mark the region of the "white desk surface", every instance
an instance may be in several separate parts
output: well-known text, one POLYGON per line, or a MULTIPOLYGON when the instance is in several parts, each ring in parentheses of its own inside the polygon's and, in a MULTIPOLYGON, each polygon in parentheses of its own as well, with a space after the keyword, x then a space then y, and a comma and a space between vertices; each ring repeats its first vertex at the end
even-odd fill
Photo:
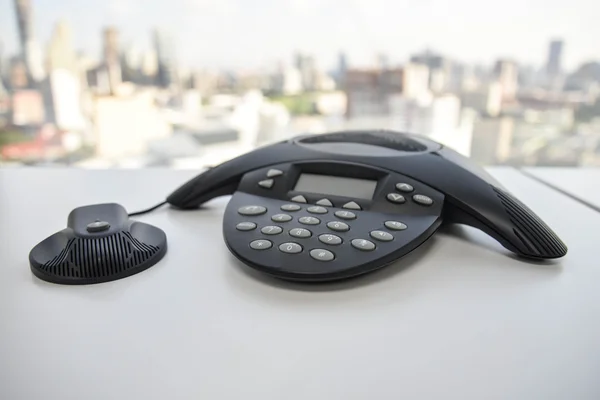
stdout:
POLYGON ((227 198, 216 199, 201 211, 184 212, 164 208, 139 219, 165 229, 169 239, 169 252, 158 265, 124 280, 89 286, 61 286, 40 281, 30 273, 27 256, 30 249, 43 238, 65 227, 67 215, 76 206, 113 201, 121 203, 131 211, 153 205, 195 172, 159 170, 106 171, 14 169, 0 171, 0 398, 9 400, 182 399, 328 399, 488 399, 600 400, 600 265, 598 261, 600 214, 510 168, 490 170, 504 185, 539 214, 570 247, 564 259, 549 264, 529 263, 516 259, 486 235, 470 228, 455 227, 436 234, 424 247, 382 271, 355 280, 325 285, 304 285, 281 282, 246 270, 228 251, 221 236, 221 220, 227 198))
POLYGON ((537 167, 535 168, 524 168, 526 172, 547 183, 568 193, 576 198, 600 208, 600 168, 579 168, 537 167))

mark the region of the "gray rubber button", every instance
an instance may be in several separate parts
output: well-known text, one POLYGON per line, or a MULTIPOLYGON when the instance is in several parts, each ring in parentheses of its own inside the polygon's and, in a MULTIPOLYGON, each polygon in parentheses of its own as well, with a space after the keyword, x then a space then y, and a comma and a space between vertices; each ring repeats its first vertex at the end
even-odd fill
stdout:
POLYGON ((433 200, 430 197, 423 195, 418 194, 413 196, 413 200, 420 205, 429 206, 433 204, 433 200))
POLYGON ((397 183, 395 186, 397 190, 401 191, 402 192, 409 193, 413 191, 414 189, 412 185, 405 183, 397 183))
POLYGON ((342 239, 338 236, 331 234, 323 234, 318 237, 319 241, 325 244, 332 245, 338 245, 342 243, 342 239))
POLYGON ((286 214, 276 214, 271 217, 271 220, 275 222, 287 222, 291 220, 292 218, 290 215, 286 214))
POLYGON ((374 250, 376 246, 375 245, 374 243, 368 240, 364 239, 353 239, 351 242, 352 247, 364 251, 370 251, 374 250))
POLYGON ((403 230, 407 229, 407 225, 401 222, 397 221, 386 221, 384 224, 386 228, 390 229, 391 230, 403 230))
POLYGON ((261 232, 266 235, 275 235, 280 234, 283 230, 281 227, 277 226, 266 226, 261 229, 261 232))
POLYGON ((318 206, 312 206, 307 208, 307 211, 311 213, 320 214, 325 214, 329 211, 324 207, 318 206))
POLYGON ((110 228, 110 224, 108 222, 104 221, 94 221, 96 222, 89 223, 86 227, 87 231, 91 233, 100 232, 107 230, 110 228))
POLYGON ((294 228, 289 231, 290 236, 297 238, 307 238, 312 236, 312 232, 306 229, 302 228, 294 228))
POLYGON ((282 209, 280 210, 292 212, 293 211, 297 211, 301 209, 301 206, 300 206, 296 204, 286 204, 279 207, 282 209))
POLYGON ((327 223, 327 227, 332 230, 340 232, 345 232, 349 230, 350 229, 349 225, 339 221, 332 221, 327 223))
POLYGON ((252 206, 247 206, 241 207, 238 209, 238 213, 242 215, 248 216, 252 216, 259 215, 266 213, 267 209, 265 207, 261 206, 251 205, 252 206))
POLYGON ((375 231, 370 232, 370 236, 375 239, 380 241, 387 242, 392 241, 394 237, 393 236, 393 235, 387 232, 377 230, 375 231))
POLYGON ((388 201, 389 201, 393 203, 401 204, 406 202, 406 200, 404 196, 397 193, 389 193, 386 197, 388 201))
POLYGON ((269 189, 272 188, 273 184, 274 184, 274 180, 272 179, 266 179, 268 180, 263 180, 259 182, 258 183, 259 186, 265 188, 269 189))
POLYGON ((306 225, 316 225, 320 223, 321 221, 318 219, 319 218, 306 216, 307 217, 302 217, 298 219, 299 222, 306 225))
POLYGON ((288 243, 284 243, 279 246, 279 250, 285 253, 292 254, 296 254, 302 252, 302 246, 296 243, 290 242, 286 242, 288 243))
POLYGON ((335 212, 335 216, 341 219, 350 220, 356 219, 356 214, 350 211, 340 210, 335 212))
POLYGON ((324 198, 316 202, 317 205, 331 207, 333 206, 332 202, 328 199, 324 198))
POLYGON ((268 240, 260 239, 261 240, 256 240, 251 242, 250 245, 251 248, 257 250, 264 250, 268 249, 272 247, 272 242, 268 240))
POLYGON ((251 222, 242 222, 236 225, 236 229, 240 231, 247 231, 254 230, 257 226, 255 223, 251 222))
POLYGON ((355 203, 357 202, 351 201, 353 202, 349 202, 343 205, 342 208, 356 210, 362 210, 362 209, 359 204, 355 203))
POLYGON ((299 195, 294 197, 290 200, 292 201, 300 203, 307 203, 307 201, 305 197, 301 195, 299 195))
POLYGON ((325 261, 323 262, 332 261, 335 257, 335 255, 330 251, 323 249, 312 249, 309 254, 312 258, 319 261, 325 261))
POLYGON ((272 169, 268 170, 267 174, 266 174, 268 178, 271 178, 281 176, 283 173, 283 171, 276 169, 272 169))

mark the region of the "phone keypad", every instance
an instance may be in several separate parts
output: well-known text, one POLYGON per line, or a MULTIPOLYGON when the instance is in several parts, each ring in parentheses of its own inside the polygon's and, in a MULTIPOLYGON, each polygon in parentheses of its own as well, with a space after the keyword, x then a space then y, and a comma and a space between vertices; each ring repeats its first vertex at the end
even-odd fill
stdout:
MULTIPOLYGON (((409 227, 401 221, 389 220, 380 221, 371 230, 353 235, 351 224, 360 217, 357 213, 346 209, 339 209, 332 212, 334 216, 340 220, 323 221, 315 216, 307 215, 299 215, 297 219, 288 214, 275 214, 267 218, 273 221, 281 223, 308 225, 315 228, 289 227, 285 230, 282 226, 266 224, 262 227, 251 221, 241 221, 235 227, 241 233, 251 235, 258 228, 260 232, 265 238, 253 240, 249 243, 250 248, 257 251, 268 250, 274 247, 282 253, 293 255, 308 253, 311 259, 321 262, 331 262, 337 258, 334 249, 340 249, 347 246, 358 252, 368 252, 377 251, 379 242, 382 246, 394 240, 394 233, 399 234, 409 227), (274 243, 265 237, 274 238, 281 238, 279 243, 274 243), (323 247, 315 246, 313 234, 323 247), (339 234, 322 232, 326 230, 334 231, 339 234)), ((278 206, 281 210, 294 213, 303 211, 313 214, 321 214, 324 218, 330 211, 323 206, 305 205, 289 203, 278 206)), ((263 214, 267 213, 267 207, 251 205, 238 208, 239 214, 264 220, 263 214)))

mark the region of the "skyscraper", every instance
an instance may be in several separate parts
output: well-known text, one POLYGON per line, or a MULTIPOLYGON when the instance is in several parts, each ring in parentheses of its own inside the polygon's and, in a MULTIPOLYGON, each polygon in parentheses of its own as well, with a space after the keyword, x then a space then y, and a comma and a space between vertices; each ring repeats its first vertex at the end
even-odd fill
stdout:
POLYGON ((21 48, 21 56, 26 66, 27 70, 28 78, 37 81, 43 79, 44 75, 43 63, 41 51, 39 44, 35 40, 33 30, 33 22, 31 0, 14 0, 18 32, 21 48))
POLYGON ((502 101, 511 101, 515 99, 518 87, 518 70, 517 66, 513 61, 507 60, 497 60, 495 68, 495 72, 497 80, 500 84, 502 93, 502 101))
POLYGON ((157 72, 157 85, 164 87, 169 87, 178 83, 176 58, 176 54, 174 44, 170 36, 164 31, 158 29, 154 31, 154 42, 157 58, 158 69, 157 72))
POLYGON ((110 88, 110 92, 113 94, 117 87, 122 81, 119 52, 118 31, 115 27, 106 27, 103 33, 103 45, 104 65, 106 69, 108 77, 108 83, 110 88))
POLYGON ((547 73, 552 76, 558 75, 561 71, 562 58, 563 46, 564 44, 562 40, 552 40, 549 45, 549 49, 547 62, 546 67, 547 73))
POLYGON ((32 40, 33 33, 32 26, 32 15, 31 4, 30 0, 14 0, 17 22, 18 31, 21 48, 21 54, 24 60, 27 60, 27 54, 28 48, 27 44, 32 40))
POLYGON ((50 70, 54 70, 61 69, 66 70, 74 74, 78 74, 76 54, 73 47, 71 27, 64 21, 59 21, 56 25, 49 44, 48 53, 48 66, 50 70))

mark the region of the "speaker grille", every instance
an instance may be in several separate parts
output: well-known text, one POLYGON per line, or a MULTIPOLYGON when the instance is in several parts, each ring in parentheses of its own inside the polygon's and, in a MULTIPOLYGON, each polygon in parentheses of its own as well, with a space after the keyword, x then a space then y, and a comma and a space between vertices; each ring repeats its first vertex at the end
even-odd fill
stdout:
POLYGON ((71 239, 65 248, 55 257, 40 267, 43 271, 56 276, 70 278, 98 278, 109 277, 135 267, 146 261, 159 251, 159 247, 146 244, 133 237, 129 232, 121 232, 105 237, 92 239, 80 238, 71 239))
POLYGON ((564 256, 567 251, 567 247, 549 227, 532 211, 528 207, 508 193, 494 186, 494 189, 501 201, 514 226, 513 230, 516 236, 518 237, 534 256, 552 258, 564 256))
POLYGON ((367 144, 375 146, 384 147, 396 150, 408 152, 417 152, 427 150, 427 146, 403 134, 386 131, 347 131, 321 135, 316 135, 305 138, 300 141, 303 143, 326 143, 349 142, 361 144, 367 144))

